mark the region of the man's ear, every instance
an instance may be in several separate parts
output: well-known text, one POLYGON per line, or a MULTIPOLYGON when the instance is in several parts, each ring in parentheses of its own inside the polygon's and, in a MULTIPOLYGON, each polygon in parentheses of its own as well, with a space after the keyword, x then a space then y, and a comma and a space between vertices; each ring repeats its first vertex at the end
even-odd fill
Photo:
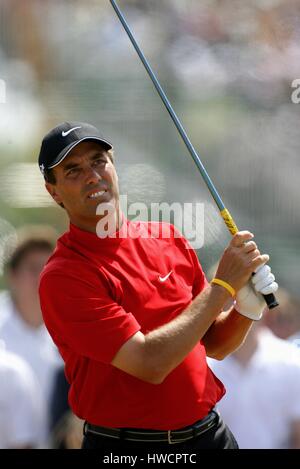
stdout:
POLYGON ((46 182, 45 185, 46 189, 56 203, 61 206, 62 205, 62 201, 60 197, 57 192, 56 187, 55 185, 48 182, 46 182))

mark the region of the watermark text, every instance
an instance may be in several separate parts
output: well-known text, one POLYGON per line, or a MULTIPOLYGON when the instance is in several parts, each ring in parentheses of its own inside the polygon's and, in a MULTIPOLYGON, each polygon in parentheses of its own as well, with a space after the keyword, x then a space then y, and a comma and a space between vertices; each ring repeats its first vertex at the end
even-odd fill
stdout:
POLYGON ((136 202, 128 205, 126 195, 120 195, 120 203, 124 215, 126 219, 130 219, 131 223, 124 225, 121 230, 117 231, 118 220, 115 206, 111 203, 99 203, 96 213, 100 218, 96 228, 96 232, 99 238, 125 238, 129 237, 134 239, 139 238, 178 238, 183 235, 188 241, 187 248, 200 249, 204 244, 204 203, 182 203, 176 202, 169 204, 165 202, 157 203, 151 203, 150 206, 140 202, 136 202), (173 224, 177 228, 174 231, 173 224))
POLYGON ((292 92, 291 97, 291 101, 295 104, 299 104, 300 102, 300 78, 297 78, 296 80, 295 78, 291 84, 291 87, 296 89, 292 92))

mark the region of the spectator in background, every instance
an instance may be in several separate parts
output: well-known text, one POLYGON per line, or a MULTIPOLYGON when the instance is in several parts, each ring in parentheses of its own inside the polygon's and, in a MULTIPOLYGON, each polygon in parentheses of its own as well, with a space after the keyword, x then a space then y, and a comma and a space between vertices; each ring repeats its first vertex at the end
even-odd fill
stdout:
POLYGON ((274 310, 266 312, 264 319, 265 323, 278 338, 286 339, 300 331, 300 305, 299 301, 290 294, 287 290, 280 288, 277 295, 279 302, 279 306, 274 309, 274 310))
POLYGON ((83 430, 84 421, 80 419, 69 409, 63 416, 56 427, 52 435, 52 449, 81 449, 83 430))
MULTIPOLYGON (((0 306, 0 336, 4 341, 7 349, 23 358, 30 366, 40 386, 42 394, 47 417, 40 428, 40 433, 48 436, 49 428, 49 407, 55 373, 62 361, 44 325, 39 302, 38 291, 39 275, 44 265, 52 252, 56 238, 55 232, 49 227, 30 226, 19 231, 17 245, 13 247, 7 255, 5 270, 9 290, 2 299, 0 306)), ((18 412, 17 407, 19 402, 15 401, 15 411, 18 412)))
POLYGON ((68 393, 70 387, 65 375, 64 367, 63 366, 57 370, 50 405, 51 421, 50 419, 51 435, 50 444, 53 449, 81 449, 82 438, 83 420, 80 419, 72 412, 68 403, 68 393))
POLYGON ((0 428, 0 449, 14 449, 37 448, 43 443, 45 436, 41 431, 45 419, 43 401, 41 393, 41 389, 31 369, 23 359, 12 353, 5 350, 4 346, 4 342, 0 341, 0 428))
POLYGON ((300 349, 300 329, 299 331, 288 338, 288 341, 295 345, 300 349))
POLYGON ((234 433, 240 448, 260 448, 269 449, 292 448, 300 448, 300 353, 296 347, 277 337, 262 322, 253 325, 243 346, 230 356, 221 362, 209 359, 209 365, 227 389, 227 393, 219 403, 218 407, 234 433))
POLYGON ((69 385, 66 378, 64 368, 62 365, 56 372, 53 389, 50 402, 50 419, 51 441, 51 446, 56 449, 66 449, 66 444, 65 440, 68 424, 67 426, 68 417, 71 412, 68 402, 69 385))

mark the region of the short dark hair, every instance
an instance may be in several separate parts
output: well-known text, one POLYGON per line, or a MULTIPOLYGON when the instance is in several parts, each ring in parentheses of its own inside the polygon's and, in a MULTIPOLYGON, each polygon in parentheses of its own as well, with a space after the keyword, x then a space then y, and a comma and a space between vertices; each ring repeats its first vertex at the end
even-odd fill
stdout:
POLYGON ((51 184, 56 184, 56 180, 55 175, 53 169, 45 169, 44 172, 44 177, 45 181, 51 184))
POLYGON ((48 251, 49 255, 54 249, 58 235, 56 231, 50 226, 42 225, 44 226, 34 225, 29 226, 25 226, 17 231, 16 240, 7 244, 5 251, 5 270, 16 271, 24 259, 29 253, 39 251, 48 251))

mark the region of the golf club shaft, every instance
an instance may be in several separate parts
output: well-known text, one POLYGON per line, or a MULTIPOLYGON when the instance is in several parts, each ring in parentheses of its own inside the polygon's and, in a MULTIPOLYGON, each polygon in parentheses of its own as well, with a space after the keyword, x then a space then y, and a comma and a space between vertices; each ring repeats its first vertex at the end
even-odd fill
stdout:
MULTIPOLYGON (((144 66, 158 93, 174 123, 188 150, 195 163, 220 211, 220 213, 228 229, 232 235, 236 234, 239 231, 230 213, 226 208, 223 202, 198 155, 180 121, 170 103, 144 54, 143 54, 132 33, 122 12, 114 0, 109 0, 126 32, 140 59, 144 66)), ((263 295, 269 309, 271 309, 278 305, 277 301, 273 293, 267 295, 263 295)))

